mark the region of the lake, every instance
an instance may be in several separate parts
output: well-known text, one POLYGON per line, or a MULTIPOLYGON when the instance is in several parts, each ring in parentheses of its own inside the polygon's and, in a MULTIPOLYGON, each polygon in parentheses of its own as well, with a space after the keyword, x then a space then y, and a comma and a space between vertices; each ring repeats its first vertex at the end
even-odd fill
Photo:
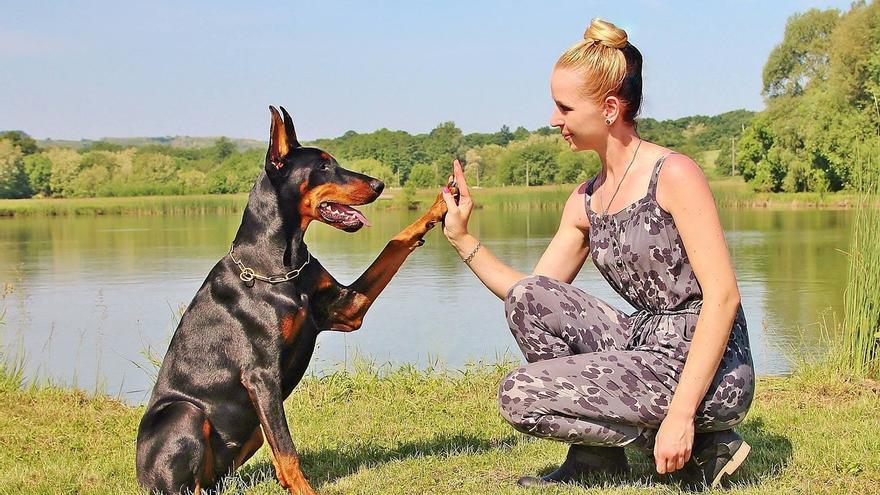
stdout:
MULTIPOLYGON (((163 355, 180 314, 217 260, 227 253, 241 214, 212 215, 12 218, 0 220, 0 283, 11 284, 3 301, 6 322, 0 329, 0 338, 7 352, 25 357, 26 376, 114 394, 131 404, 146 401, 155 371, 146 355, 163 355)), ((821 350, 819 319, 842 310, 847 268, 847 250, 852 210, 769 210, 753 209, 720 211, 737 274, 758 374, 784 374, 790 371, 794 357, 812 355, 821 350)), ((471 362, 521 358, 505 322, 502 303, 483 286, 451 249, 438 227, 428 234, 426 246, 416 249, 368 313, 360 330, 350 334, 324 332, 309 369, 322 374, 367 358, 379 364, 413 363, 421 367, 439 363, 455 369, 471 362)), ((474 210, 470 230, 501 259, 522 272, 530 272, 558 226, 561 204, 503 206, 474 210)), ((390 238, 419 215, 419 211, 362 209, 374 225, 351 235, 315 222, 305 236, 311 251, 342 283, 350 283, 372 262, 390 238)), ((588 259, 574 284, 626 311, 632 310, 608 285, 588 259)))

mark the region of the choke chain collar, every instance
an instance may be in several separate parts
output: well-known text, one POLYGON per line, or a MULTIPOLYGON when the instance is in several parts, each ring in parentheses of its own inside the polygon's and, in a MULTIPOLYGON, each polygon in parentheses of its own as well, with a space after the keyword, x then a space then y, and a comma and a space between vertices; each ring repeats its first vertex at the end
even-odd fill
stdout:
POLYGON ((232 261, 238 266, 241 271, 239 276, 242 281, 247 282, 251 282, 254 280, 258 280, 272 284, 280 283, 292 280, 297 277, 300 273, 310 261, 310 253, 307 249, 307 259, 299 268, 292 270, 282 275, 274 275, 266 276, 258 274, 251 268, 244 265, 242 261, 235 258, 234 253, 234 243, 230 246, 229 255, 232 261))

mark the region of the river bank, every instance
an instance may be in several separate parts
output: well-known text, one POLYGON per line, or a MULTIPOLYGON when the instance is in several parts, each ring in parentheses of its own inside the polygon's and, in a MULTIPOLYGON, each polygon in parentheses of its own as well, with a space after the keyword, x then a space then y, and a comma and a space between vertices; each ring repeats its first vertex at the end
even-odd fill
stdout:
MULTIPOLYGON (((238 194, 80 198, 37 198, 14 200, 0 200, 0 217, 134 215, 197 215, 241 212, 247 201, 247 194, 238 194)), ((718 208, 753 208, 786 209, 814 208, 827 209, 846 209, 854 207, 857 195, 848 192, 826 193, 761 193, 752 191, 739 177, 730 179, 714 180, 710 182, 718 208)), ((486 208, 561 205, 576 186, 575 184, 526 186, 515 186, 484 188, 474 187, 472 192, 478 207, 486 208)), ((361 207, 367 211, 374 209, 425 208, 435 198, 439 188, 430 188, 408 191, 403 188, 389 187, 375 203, 361 207)))

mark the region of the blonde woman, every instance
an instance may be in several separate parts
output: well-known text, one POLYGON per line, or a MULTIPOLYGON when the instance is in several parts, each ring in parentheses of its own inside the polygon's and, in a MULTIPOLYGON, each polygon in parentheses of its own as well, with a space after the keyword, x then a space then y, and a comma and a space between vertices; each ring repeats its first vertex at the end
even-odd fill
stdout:
POLYGON ((574 189, 566 202, 558 230, 530 276, 503 264, 466 229, 473 203, 459 162, 452 167, 461 192, 458 205, 446 189, 443 194, 449 207, 443 233, 479 279, 504 302, 507 322, 528 363, 512 371, 500 385, 500 411, 515 429, 531 435, 571 443, 567 457, 558 469, 542 477, 524 476, 518 483, 525 486, 573 481, 590 472, 622 473, 628 469, 623 446, 652 452, 658 474, 683 470, 685 482, 716 486, 742 463, 751 448, 731 429, 744 419, 754 396, 754 375, 745 319, 734 272, 711 191, 698 165, 688 157, 639 138, 635 118, 642 102, 641 53, 627 40, 627 33, 608 22, 595 18, 581 40, 560 56, 551 75, 551 94, 556 105, 549 124, 558 128, 573 151, 595 150, 602 162, 600 174, 574 189), (637 310, 629 315, 571 284, 588 256, 611 286, 637 310))

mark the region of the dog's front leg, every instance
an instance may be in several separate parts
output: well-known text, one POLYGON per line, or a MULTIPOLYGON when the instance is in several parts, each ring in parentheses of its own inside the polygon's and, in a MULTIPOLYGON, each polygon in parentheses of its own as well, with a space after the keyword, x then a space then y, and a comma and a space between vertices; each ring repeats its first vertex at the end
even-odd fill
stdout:
MULTIPOLYGON (((442 195, 438 196, 434 203, 426 213, 391 239, 381 253, 361 276, 349 286, 339 288, 339 295, 330 312, 330 330, 351 331, 360 328, 365 313, 383 290, 411 252, 424 243, 424 237, 446 213, 447 207, 442 195)), ((455 195, 457 191, 450 182, 450 188, 455 195)))
POLYGON ((293 494, 316 495, 302 471, 300 465, 299 457, 294 446, 283 409, 280 373, 275 370, 267 370, 262 369, 242 372, 241 381, 246 389, 256 411, 265 436, 271 450, 271 457, 279 483, 293 494))

